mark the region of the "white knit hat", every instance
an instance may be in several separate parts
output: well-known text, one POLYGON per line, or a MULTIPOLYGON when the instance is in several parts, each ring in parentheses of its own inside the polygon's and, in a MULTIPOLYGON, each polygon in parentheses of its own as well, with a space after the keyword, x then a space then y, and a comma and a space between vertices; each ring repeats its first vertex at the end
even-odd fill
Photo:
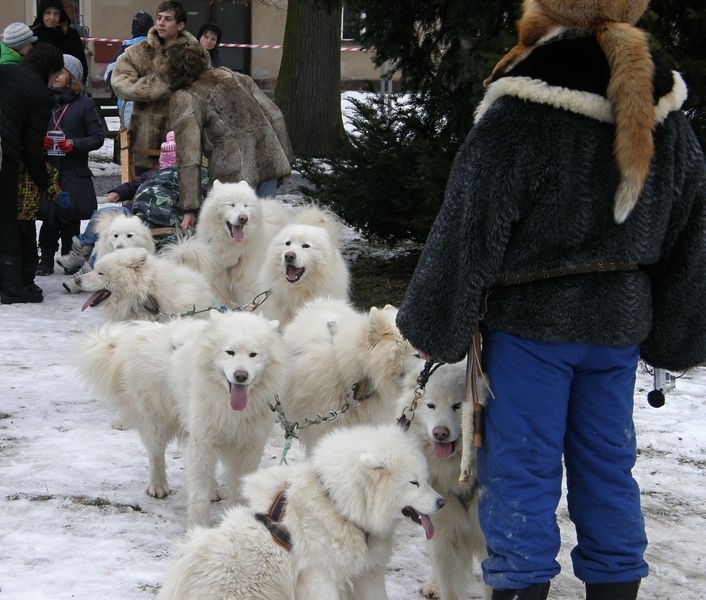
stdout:
POLYGON ((176 150, 175 135, 173 131, 169 131, 166 136, 166 141, 160 145, 159 168, 162 169, 176 165, 176 150))
POLYGON ((63 55, 64 63, 64 67, 71 75, 76 81, 81 82, 83 77, 83 68, 81 62, 75 57, 71 55, 65 54, 63 55))
POLYGON ((34 35, 30 28, 26 24, 19 22, 13 22, 4 29, 3 36, 3 43, 9 48, 16 50, 20 50, 30 44, 34 44, 38 41, 38 37, 34 35))

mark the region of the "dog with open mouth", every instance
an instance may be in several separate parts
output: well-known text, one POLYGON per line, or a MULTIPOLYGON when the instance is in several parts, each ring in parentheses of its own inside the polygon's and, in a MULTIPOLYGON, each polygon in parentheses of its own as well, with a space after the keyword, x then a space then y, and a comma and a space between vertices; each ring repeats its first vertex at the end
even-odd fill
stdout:
POLYGON ((91 293, 80 309, 97 308, 103 311, 107 318, 114 321, 135 319, 146 320, 165 320, 175 316, 204 311, 218 305, 203 275, 185 266, 176 264, 149 253, 143 248, 126 248, 113 251, 97 259, 92 270, 75 278, 79 289, 91 293))
POLYGON ((228 598, 232 600, 287 600, 306 598, 382 600, 386 598, 384 570, 392 554, 397 526, 406 518, 420 524, 429 538, 435 534, 431 518, 444 507, 444 499, 429 486, 426 461, 417 441, 395 425, 342 428, 332 431, 317 443, 308 460, 289 466, 278 466, 262 469, 246 477, 243 484, 245 503, 230 510, 217 528, 192 530, 185 543, 181 544, 158 597, 162 600, 185 600, 189 598, 228 598))
MULTIPOLYGON (((484 597, 489 600, 492 590, 473 578, 473 565, 486 557, 485 540, 478 523, 478 489, 475 481, 468 488, 459 484, 463 438, 462 427, 463 410, 470 408, 471 403, 464 403, 466 392, 466 361, 439 366, 429 378, 410 424, 408 434, 419 440, 429 467, 431 486, 447 500, 444 509, 433 517, 436 534, 428 543, 432 569, 431 577, 420 589, 421 595, 426 598, 449 600, 465 600, 473 587, 483 587, 484 597)), ((417 385, 416 376, 410 376, 407 390, 399 399, 400 411, 409 405, 417 385)))
POLYGON ((285 362, 278 323, 251 312, 241 311, 220 312, 212 309, 206 319, 178 319, 165 323, 134 321, 108 324, 81 339, 75 353, 77 370, 90 389, 115 405, 125 426, 138 432, 148 452, 150 467, 148 495, 159 498, 169 495, 165 466, 165 450, 169 442, 177 438, 184 440, 185 469, 187 494, 187 524, 209 526, 211 500, 227 498, 232 503, 238 502, 241 476, 256 470, 274 423, 269 405, 280 392, 285 373, 285 362), (225 467, 225 485, 222 493, 215 480, 218 461, 225 467))
POLYGON ((326 227, 301 223, 293 223, 282 228, 269 245, 258 279, 258 289, 270 290, 270 296, 261 308, 262 314, 270 318, 279 320, 283 327, 289 322, 301 306, 317 297, 327 297, 345 300, 349 299, 349 270, 336 241, 326 227))

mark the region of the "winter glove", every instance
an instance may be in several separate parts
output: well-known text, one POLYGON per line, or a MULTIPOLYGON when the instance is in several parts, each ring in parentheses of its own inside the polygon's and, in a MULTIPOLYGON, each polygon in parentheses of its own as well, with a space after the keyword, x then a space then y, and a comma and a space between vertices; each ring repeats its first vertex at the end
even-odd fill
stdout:
POLYGON ((63 153, 68 154, 74 150, 74 144, 72 140, 70 139, 65 139, 58 142, 58 146, 63 153))
POLYGON ((45 136, 43 142, 43 147, 44 151, 52 149, 54 145, 54 139, 48 136, 45 136))
POLYGON ((59 195, 58 199, 60 207, 65 209, 69 208, 71 204, 71 200, 69 195, 66 191, 62 191, 59 195))

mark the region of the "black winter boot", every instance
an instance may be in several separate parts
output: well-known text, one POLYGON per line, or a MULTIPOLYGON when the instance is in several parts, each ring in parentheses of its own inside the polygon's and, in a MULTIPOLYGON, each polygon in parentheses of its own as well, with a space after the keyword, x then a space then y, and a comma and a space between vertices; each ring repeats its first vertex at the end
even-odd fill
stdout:
POLYGON ((491 600, 546 600, 549 592, 550 584, 551 583, 547 582, 543 584, 536 584, 520 590, 493 590, 491 600))
POLYGON ((45 276, 53 274, 54 270, 54 252, 42 249, 41 255, 38 266, 36 272, 36 276, 45 276))
POLYGON ((32 294, 39 296, 38 302, 43 300, 43 291, 34 281, 36 271, 38 264, 38 257, 26 256, 21 256, 21 273, 22 285, 32 294))
POLYGON ((630 582, 603 584, 586 584, 586 600, 636 600, 640 584, 640 580, 630 582))
POLYGON ((3 255, 0 258, 0 301, 2 304, 25 303, 35 303, 42 302, 43 298, 41 293, 38 294, 22 285, 22 280, 20 260, 19 256, 3 255))

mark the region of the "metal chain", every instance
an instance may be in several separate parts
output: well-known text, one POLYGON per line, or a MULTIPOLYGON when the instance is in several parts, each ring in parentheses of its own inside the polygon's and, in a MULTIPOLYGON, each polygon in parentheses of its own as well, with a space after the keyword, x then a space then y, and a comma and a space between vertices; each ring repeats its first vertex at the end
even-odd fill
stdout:
POLYGON ((267 290, 258 294, 247 304, 240 306, 236 304, 211 306, 197 310, 195 306, 190 310, 181 314, 169 313, 165 313, 158 311, 151 313, 159 316, 174 319, 185 317, 191 317, 214 310, 223 313, 234 311, 235 312, 245 311, 250 312, 254 311, 266 301, 270 296, 273 290, 267 290))
POLYGON ((417 386, 414 391, 412 400, 409 405, 404 407, 400 416, 397 420, 398 425, 406 431, 408 430, 414 418, 418 403, 423 397, 425 393, 425 387, 429 378, 443 363, 435 363, 432 361, 426 361, 424 366, 417 378, 417 386))

